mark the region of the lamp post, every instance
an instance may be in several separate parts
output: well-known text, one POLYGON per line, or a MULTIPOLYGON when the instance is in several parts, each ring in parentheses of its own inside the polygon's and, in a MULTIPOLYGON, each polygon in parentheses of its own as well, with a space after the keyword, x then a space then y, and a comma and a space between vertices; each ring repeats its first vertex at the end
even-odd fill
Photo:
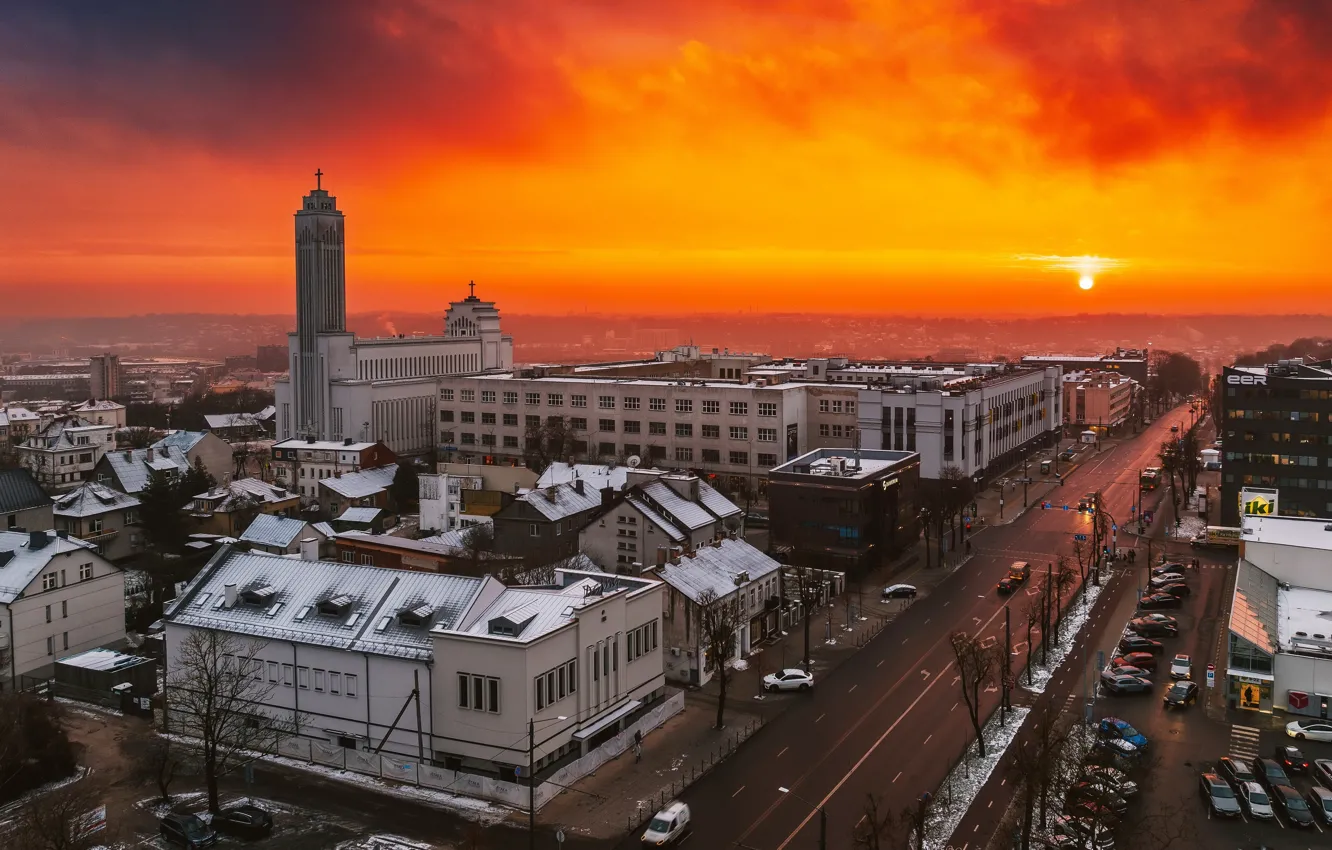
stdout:
POLYGON ((827 845, 826 836, 827 830, 826 813, 824 809, 821 805, 815 804, 797 794, 786 787, 779 786, 778 791, 784 794, 788 794, 804 803, 819 814, 819 846, 820 850, 827 850, 827 845))
MULTIPOLYGON (((534 793, 535 789, 534 772, 535 722, 534 718, 529 718, 528 735, 528 757, 527 780, 529 787, 528 813, 529 827, 529 850, 535 850, 536 845, 535 830, 535 816, 534 793)), ((542 723, 563 721, 570 718, 560 715, 555 717, 544 719, 542 723)))

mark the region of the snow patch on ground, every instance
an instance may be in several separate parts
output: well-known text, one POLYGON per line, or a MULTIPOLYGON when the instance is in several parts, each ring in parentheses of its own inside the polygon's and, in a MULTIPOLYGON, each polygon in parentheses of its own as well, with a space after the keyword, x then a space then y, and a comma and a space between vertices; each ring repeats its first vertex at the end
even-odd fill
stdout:
POLYGON ((1031 693, 1044 693, 1054 673, 1063 663, 1072 649, 1078 634, 1086 623, 1097 600, 1114 574, 1113 569, 1103 568, 1101 572, 1101 582, 1099 586, 1091 583, 1090 575, 1076 599, 1070 601, 1070 607, 1063 612, 1063 621, 1059 630, 1059 639, 1051 645, 1048 655, 1048 662, 1043 664, 1038 661, 1043 657, 1039 650, 1032 649, 1032 662, 1029 668, 1030 681, 1026 670, 1018 676, 1018 685, 1031 693))
POLYGON ((343 842, 337 845, 336 850, 432 850, 433 845, 414 841, 397 836, 385 834, 378 834, 363 838, 359 838, 343 842))
POLYGON ((964 818, 968 809, 1017 735, 1030 709, 1023 707, 1010 709, 1006 722, 1001 724, 999 713, 995 714, 984 727, 987 755, 983 758, 976 757, 974 743, 968 750, 968 758, 952 769, 935 795, 926 817, 925 850, 948 850, 952 834, 964 818))
POLYGON ((1206 531, 1206 521, 1196 516, 1185 516, 1180 517, 1180 524, 1177 529, 1173 523, 1167 523, 1167 535, 1177 539, 1191 539, 1206 531))

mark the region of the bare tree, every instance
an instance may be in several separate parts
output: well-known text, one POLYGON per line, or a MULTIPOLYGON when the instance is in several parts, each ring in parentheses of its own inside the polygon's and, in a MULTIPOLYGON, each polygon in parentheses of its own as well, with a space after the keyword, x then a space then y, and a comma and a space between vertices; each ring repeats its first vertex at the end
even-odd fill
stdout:
POLYGON ((1075 587, 1078 581, 1078 576, 1071 564, 1067 555, 1059 554, 1056 559, 1053 572, 1049 580, 1053 582, 1055 607, 1054 632, 1055 640, 1059 640, 1060 626, 1062 615, 1062 597, 1065 592, 1075 587))
POLYGON ((545 470, 552 462, 569 459, 577 454, 586 454, 585 438, 574 429, 568 417, 550 416, 526 428, 524 436, 524 459, 528 466, 539 473, 545 470), (576 451, 582 445, 582 451, 576 451))
POLYGON ((960 631, 952 634, 950 640, 957 666, 963 698, 976 735, 978 752, 982 758, 986 753, 980 716, 980 699, 982 691, 987 685, 994 683, 999 662, 999 658, 994 647, 984 648, 980 635, 972 637, 960 631))
POLYGON ((1033 628, 1041 622, 1043 605, 1043 597, 1029 597, 1022 613, 1026 629, 1026 672, 1028 685, 1032 685, 1033 628))
POLYGON ((133 777, 138 780, 152 783, 159 791, 161 801, 170 802, 169 788, 183 766, 176 745, 169 739, 150 732, 126 736, 120 740, 120 749, 133 777))
POLYGON ((783 578, 783 585, 789 594, 793 591, 795 600, 801 604, 804 636, 804 651, 803 662, 806 673, 810 672, 811 667, 810 646, 810 633, 813 613, 818 604, 821 593, 822 578, 809 568, 801 565, 788 568, 783 578))
POLYGON ((218 779, 254 758, 254 753, 274 753, 280 737, 297 725, 297 721, 287 724, 268 714, 263 707, 277 683, 266 681, 265 663, 259 656, 265 647, 262 642, 244 640, 232 634, 203 630, 190 630, 169 659, 166 689, 170 715, 179 730, 197 737, 200 760, 207 789, 210 812, 219 811, 218 779))
POLYGON ((89 833, 89 817, 100 804, 89 788, 86 781, 79 781, 33 796, 18 809, 11 832, 5 838, 5 845, 26 850, 82 850, 106 839, 105 830, 89 833))
POLYGON ((711 669, 718 682, 719 689, 716 728, 724 728, 724 709, 730 673, 726 663, 735 655, 737 634, 744 620, 738 593, 733 593, 722 599, 709 587, 701 593, 696 601, 699 614, 699 635, 702 640, 707 657, 705 669, 711 669))
POLYGON ((1072 545, 1073 554, 1077 562, 1081 580, 1085 583, 1087 576, 1087 548, 1084 541, 1075 539, 1072 545))
POLYGON ((908 843, 912 832, 914 811, 910 808, 894 813, 886 808, 882 799, 872 794, 867 794, 862 817, 853 830, 852 847, 858 850, 897 850, 908 843))

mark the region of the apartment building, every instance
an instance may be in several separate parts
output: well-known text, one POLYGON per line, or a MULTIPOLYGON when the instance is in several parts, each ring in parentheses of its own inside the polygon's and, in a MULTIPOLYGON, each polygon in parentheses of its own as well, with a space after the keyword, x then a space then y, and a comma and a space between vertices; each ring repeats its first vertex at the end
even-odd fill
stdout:
POLYGON ((1103 433, 1119 428, 1129 422, 1139 390, 1138 384, 1133 380, 1117 373, 1076 371, 1063 374, 1062 380, 1063 408, 1063 424, 1079 430, 1090 427, 1103 433))
POLYGON ((308 500, 316 500, 320 497, 319 485, 324 480, 367 469, 383 467, 397 462, 397 455, 380 441, 366 442, 347 438, 337 441, 325 441, 310 439, 289 439, 274 443, 272 447, 272 473, 275 481, 296 491, 308 500))
POLYGON ((52 490, 67 490, 90 478, 96 465, 108 451, 115 448, 115 426, 110 424, 96 425, 78 416, 66 415, 54 419, 16 448, 20 464, 29 470, 43 487, 52 490))
POLYGON ((603 494, 586 487, 581 480, 569 484, 556 485, 523 493, 493 516, 495 553, 522 558, 528 565, 539 566, 576 555, 579 550, 579 531, 604 502, 603 494))
POLYGON ((95 482, 85 482, 73 490, 58 496, 54 506, 55 529, 94 545, 99 554, 111 561, 118 561, 141 553, 145 545, 144 537, 139 527, 139 499, 95 482))
POLYGON ((222 484, 204 493, 196 494, 185 510, 192 520, 191 529, 193 533, 214 534, 229 537, 236 537, 242 534, 257 514, 268 514, 286 517, 295 516, 299 508, 299 499, 296 493, 280 485, 273 484, 254 478, 242 478, 222 484))

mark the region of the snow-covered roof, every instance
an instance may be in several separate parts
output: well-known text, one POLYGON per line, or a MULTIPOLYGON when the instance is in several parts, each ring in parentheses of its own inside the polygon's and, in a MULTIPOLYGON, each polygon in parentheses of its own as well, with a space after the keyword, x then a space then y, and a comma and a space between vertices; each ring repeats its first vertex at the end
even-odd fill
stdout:
POLYGON ((260 424, 252 413, 226 413, 224 414, 205 414, 204 418, 207 425, 210 430, 225 428, 252 426, 256 427, 260 424))
POLYGON ((299 537, 307 533, 308 524, 302 520, 260 513, 245 530, 239 539, 253 544, 285 548, 289 546, 299 537))
POLYGON ((91 550, 95 555, 95 546, 73 537, 61 537, 54 532, 5 532, 0 532, 0 603, 11 604, 47 566, 55 556, 70 552, 91 550), (46 543, 35 550, 29 547, 34 534, 44 537, 46 543))
POLYGON ((330 523, 322 521, 311 524, 311 527, 321 534, 330 539, 336 537, 336 532, 333 528, 330 523))
POLYGON ((655 525, 662 530, 676 542, 682 542, 686 536, 675 525, 660 514, 643 500, 630 497, 626 501, 636 509, 655 525))
POLYGON ((273 405, 268 405, 253 415, 255 419, 261 421, 266 421, 273 418, 276 414, 276 407, 273 405))
POLYGON ((11 423, 26 421, 38 421, 41 417, 37 414, 23 407, 11 406, 4 411, 11 423))
POLYGON ((155 448, 170 447, 178 449, 182 453, 190 450, 209 434, 204 431, 190 431, 179 430, 170 432, 152 445, 155 448))
POLYGON ((21 468, 0 469, 0 513, 15 513, 31 508, 51 504, 51 500, 36 481, 29 470, 21 468))
POLYGON ((607 595, 623 591, 634 593, 659 585, 656 581, 596 572, 556 569, 556 584, 550 586, 505 588, 486 608, 468 614, 463 628, 436 627, 435 631, 442 634, 454 632, 475 637, 483 637, 509 642, 528 643, 574 622, 578 611, 587 606, 601 603, 607 595), (494 628, 497 622, 502 628, 494 628))
POLYGON ((431 625, 454 626, 486 587, 499 585, 495 579, 398 570, 323 561, 308 561, 255 552, 242 552, 228 547, 220 550, 178 598, 168 605, 163 617, 169 628, 173 624, 382 655, 429 661, 432 655, 431 625), (401 612, 425 608, 431 611, 427 622, 420 626, 404 625, 397 616, 401 612), (225 604, 227 585, 234 585, 239 599, 230 609, 225 604), (263 594, 246 593, 266 587, 263 594))
POLYGON ((141 492, 147 484, 151 470, 157 470, 183 472, 189 465, 182 449, 171 447, 154 447, 150 449, 130 449, 110 451, 105 456, 105 460, 111 467, 124 491, 131 494, 141 492), (153 460, 148 460, 151 451, 153 460))
POLYGON ((724 598, 737 589, 736 576, 747 572, 750 581, 757 581, 779 569, 779 563, 746 542, 727 538, 712 544, 701 546, 694 553, 681 557, 678 564, 667 564, 654 568, 661 579, 696 603, 705 590, 713 589, 718 599, 724 598))
POLYGON ((337 521, 366 523, 375 521, 383 512, 381 509, 372 507, 349 507, 335 520, 337 521))
POLYGON ((697 529, 716 523, 716 518, 700 505, 682 497, 663 482, 656 481, 642 486, 642 493, 663 512, 681 522, 691 529, 697 529))
POLYGON ((741 508, 706 482, 700 481, 699 486, 699 502, 708 510, 719 518, 724 518, 741 513, 741 508))
POLYGON ((547 519, 555 521, 598 507, 601 503, 601 496, 598 490, 585 484, 583 493, 579 494, 572 484, 561 484, 529 491, 517 498, 527 502, 547 519))
POLYGON ((57 663, 68 666, 100 671, 111 671, 144 663, 149 663, 150 659, 139 656, 129 655, 112 650, 99 648, 58 659, 57 663))
POLYGON ((109 400, 104 399, 100 400, 88 400, 72 408, 74 412, 97 411, 105 411, 124 410, 125 406, 119 403, 109 400))
POLYGON ((1330 524, 1329 520, 1320 518, 1268 515, 1247 515, 1242 518, 1242 538, 1245 542, 1271 544, 1332 551, 1332 531, 1327 530, 1330 524))
POLYGON ((320 480, 320 485, 347 499, 363 498, 385 491, 390 487, 399 466, 395 463, 381 467, 366 469, 320 480))
POLYGON ((608 486, 617 491, 624 490, 630 468, 622 465, 613 466, 590 464, 573 464, 557 461, 550 464, 542 473, 536 485, 538 489, 558 484, 569 483, 576 479, 582 479, 585 483, 584 487, 599 491, 608 486))
POLYGON ((275 443, 273 448, 292 448, 308 450, 357 452, 374 447, 377 443, 371 442, 319 441, 312 441, 301 438, 290 438, 275 443))
POLYGON ((55 516, 74 518, 93 516, 140 506, 140 500, 134 497, 107 486, 93 482, 85 482, 74 489, 60 496, 55 500, 54 511, 55 516))
POLYGON ((242 499, 269 504, 278 503, 299 497, 297 493, 284 487, 251 477, 234 480, 206 492, 196 495, 192 498, 212 501, 220 500, 213 510, 224 512, 230 510, 237 500, 242 499))

